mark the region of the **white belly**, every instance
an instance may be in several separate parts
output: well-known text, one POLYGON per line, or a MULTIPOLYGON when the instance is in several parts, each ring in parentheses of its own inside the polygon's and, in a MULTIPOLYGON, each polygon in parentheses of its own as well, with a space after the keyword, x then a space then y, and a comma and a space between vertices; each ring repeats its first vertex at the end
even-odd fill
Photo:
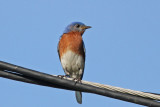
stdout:
POLYGON ((85 64, 84 60, 82 56, 74 53, 75 52, 69 51, 67 51, 61 58, 61 63, 64 70, 66 74, 73 78, 79 78, 80 79, 83 73, 84 68, 84 64, 85 64))

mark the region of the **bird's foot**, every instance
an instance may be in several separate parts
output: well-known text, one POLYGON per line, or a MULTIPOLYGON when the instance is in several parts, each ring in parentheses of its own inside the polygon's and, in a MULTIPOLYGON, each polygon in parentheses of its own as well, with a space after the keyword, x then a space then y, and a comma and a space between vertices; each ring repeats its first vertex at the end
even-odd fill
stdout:
POLYGON ((61 78, 62 79, 67 76, 63 75, 58 75, 57 77, 61 78))
POLYGON ((81 80, 81 79, 74 78, 73 80, 75 81, 75 85, 77 83, 82 83, 81 80))
POLYGON ((57 77, 62 78, 60 79, 68 78, 68 75, 57 75, 57 77))

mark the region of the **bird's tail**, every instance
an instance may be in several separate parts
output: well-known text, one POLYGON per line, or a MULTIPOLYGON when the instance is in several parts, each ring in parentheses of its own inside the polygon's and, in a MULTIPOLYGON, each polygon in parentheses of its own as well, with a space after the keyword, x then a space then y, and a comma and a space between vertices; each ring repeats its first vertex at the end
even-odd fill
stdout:
POLYGON ((82 104, 82 93, 80 91, 76 91, 75 93, 77 102, 80 104, 82 104))

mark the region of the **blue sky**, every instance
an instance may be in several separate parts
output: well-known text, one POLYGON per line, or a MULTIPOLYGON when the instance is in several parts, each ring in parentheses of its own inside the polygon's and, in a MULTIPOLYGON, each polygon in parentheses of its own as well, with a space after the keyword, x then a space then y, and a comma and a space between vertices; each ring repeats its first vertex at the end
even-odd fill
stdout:
MULTIPOLYGON (((0 0, 0 50, 1 48, 0 56, 0 60, 50 74, 62 75, 64 74, 57 53, 57 46, 59 39, 67 25, 75 21, 79 21, 91 26, 93 28, 88 30, 84 33, 83 37, 86 49, 86 61, 85 72, 83 78, 84 80, 96 82, 135 90, 159 93, 160 85, 159 87, 160 63, 160 12, 160 0, 82 0, 0 0)), ((130 103, 114 99, 93 94, 83 93, 83 104, 81 105, 77 104, 74 96, 74 92, 58 89, 39 86, 10 80, 2 78, 0 78, 1 89, 0 94, 1 107, 50 107, 57 106, 62 107, 70 105, 71 106, 77 106, 86 107, 90 106, 95 107, 99 106, 118 107, 142 107, 139 105, 130 103)))

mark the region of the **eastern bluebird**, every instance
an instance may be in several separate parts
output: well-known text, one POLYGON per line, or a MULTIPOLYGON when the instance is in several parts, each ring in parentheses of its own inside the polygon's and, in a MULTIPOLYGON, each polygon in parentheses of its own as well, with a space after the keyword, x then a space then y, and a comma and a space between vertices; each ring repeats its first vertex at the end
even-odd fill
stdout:
MULTIPOLYGON (((90 26, 86 26, 86 25, 80 22, 74 22, 72 23, 66 27, 65 31, 64 31, 63 35, 62 35, 58 45, 58 52, 61 63, 61 64, 66 75, 67 76, 68 76, 75 79, 80 80, 82 79, 84 70, 85 62, 85 50, 84 43, 82 37, 82 36, 86 29, 91 28, 90 26)), ((78 91, 75 92, 75 93, 77 101, 80 105, 82 102, 82 93, 78 91)))

